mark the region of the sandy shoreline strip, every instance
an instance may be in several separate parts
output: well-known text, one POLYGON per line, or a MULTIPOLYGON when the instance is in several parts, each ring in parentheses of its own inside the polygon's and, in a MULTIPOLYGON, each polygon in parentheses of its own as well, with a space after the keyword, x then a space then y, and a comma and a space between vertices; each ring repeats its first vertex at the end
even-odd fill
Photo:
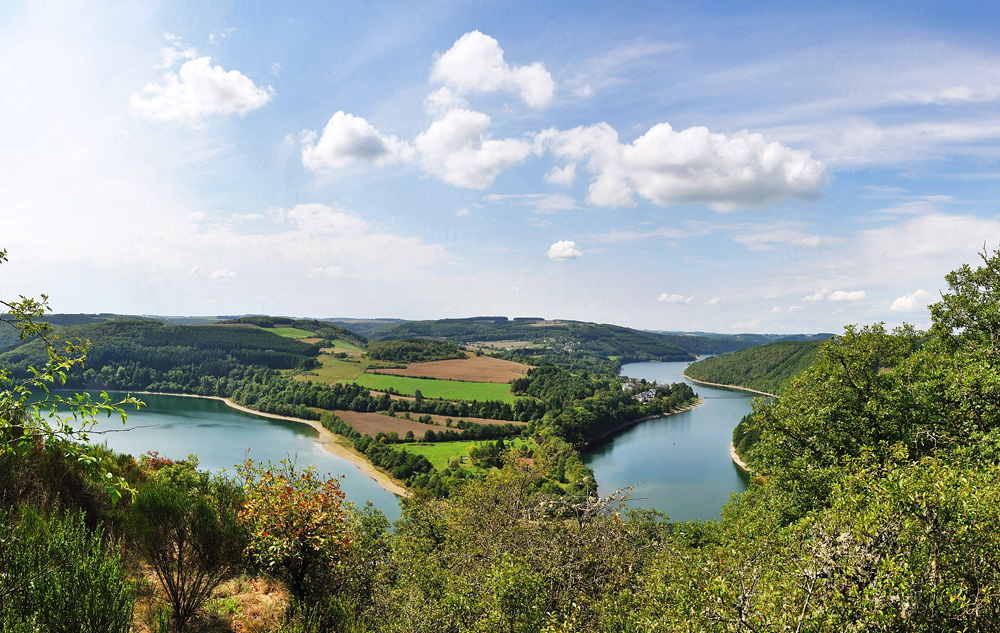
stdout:
POLYGON ((683 377, 686 379, 698 384, 739 390, 758 394, 770 397, 778 397, 774 394, 740 386, 716 383, 694 379, 690 377, 684 372, 683 377))
POLYGON ((741 458, 736 451, 735 447, 731 441, 729 448, 729 453, 732 460, 740 469, 749 474, 751 472, 748 466, 741 458))
POLYGON ((347 460, 356 466, 366 475, 372 479, 382 488, 400 497, 410 497, 410 491, 386 474, 376 469, 364 456, 345 444, 346 440, 339 440, 337 435, 325 428, 317 421, 261 412, 237 404, 225 398, 201 395, 154 392, 130 392, 131 396, 144 394, 188 397, 219 400, 223 402, 228 406, 242 412, 263 417, 301 423, 312 427, 317 433, 315 440, 323 449, 337 457, 347 460))

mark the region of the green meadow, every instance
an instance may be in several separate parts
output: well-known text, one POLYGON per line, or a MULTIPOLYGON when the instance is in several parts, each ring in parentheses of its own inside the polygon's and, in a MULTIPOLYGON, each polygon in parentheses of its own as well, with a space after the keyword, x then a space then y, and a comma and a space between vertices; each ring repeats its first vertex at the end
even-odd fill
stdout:
POLYGON ((414 395, 418 389, 424 398, 439 398, 447 400, 476 400, 481 401, 492 400, 513 403, 515 399, 508 384, 485 383, 414 378, 398 376, 374 374, 363 374, 350 381, 375 390, 385 391, 391 388, 400 395, 414 395))
MULTIPOLYGON (((484 441, 458 441, 454 442, 439 442, 427 445, 405 444, 401 445, 406 451, 421 455, 428 459, 436 470, 441 470, 447 468, 449 459, 454 456, 467 457, 469 447, 476 445, 481 445, 484 441)), ((526 447, 533 451, 538 446, 533 439, 515 438, 505 438, 504 443, 509 448, 526 447)), ((468 466, 468 459, 463 464, 468 466)))
POLYGON ((297 339, 314 337, 315 333, 292 327, 277 327, 273 328, 267 328, 267 330, 283 337, 297 339))

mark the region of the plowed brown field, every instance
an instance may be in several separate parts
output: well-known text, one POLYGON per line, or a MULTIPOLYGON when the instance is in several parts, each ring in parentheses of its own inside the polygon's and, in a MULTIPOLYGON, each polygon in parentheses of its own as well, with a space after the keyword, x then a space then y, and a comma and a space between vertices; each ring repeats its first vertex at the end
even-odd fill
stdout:
MULTIPOLYGON (((410 429, 418 439, 429 429, 438 432, 447 430, 445 423, 446 416, 431 415, 432 420, 438 424, 430 425, 419 423, 416 419, 408 420, 399 416, 393 417, 376 413, 364 413, 338 410, 333 412, 353 428, 364 435, 369 435, 373 437, 380 432, 390 433, 395 430, 401 438, 410 429)), ((462 419, 480 424, 506 424, 508 421, 502 421, 472 418, 462 418, 462 419)), ((512 424, 521 426, 527 424, 522 422, 509 422, 512 424)), ((414 418, 418 417, 423 414, 410 414, 414 418)), ((452 418, 455 423, 460 418, 452 418)), ((461 433, 461 429, 453 428, 457 431, 461 433)))
POLYGON ((379 373, 411 377, 426 377, 447 380, 457 380, 488 383, 507 383, 526 374, 529 366, 488 356, 474 356, 467 358, 410 364, 406 369, 378 369, 379 373))

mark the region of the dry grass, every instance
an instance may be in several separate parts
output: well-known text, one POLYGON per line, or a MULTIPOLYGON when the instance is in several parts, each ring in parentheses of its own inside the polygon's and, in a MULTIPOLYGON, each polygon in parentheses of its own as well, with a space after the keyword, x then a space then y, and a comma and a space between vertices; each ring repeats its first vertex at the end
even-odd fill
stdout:
POLYGON ((410 364, 406 369, 380 369, 379 373, 411 377, 426 377, 444 380, 454 380, 487 383, 507 383, 526 374, 530 366, 519 363, 487 356, 473 356, 468 358, 418 363, 410 364))
MULTIPOLYGON (((267 577, 254 578, 243 575, 224 583, 214 591, 212 596, 188 624, 188 630, 200 633, 263 633, 275 630, 283 619, 290 603, 288 594, 280 582, 267 577)), ((138 592, 133 629, 135 633, 161 633, 169 619, 170 609, 154 574, 148 569, 144 569, 137 580, 138 592)))

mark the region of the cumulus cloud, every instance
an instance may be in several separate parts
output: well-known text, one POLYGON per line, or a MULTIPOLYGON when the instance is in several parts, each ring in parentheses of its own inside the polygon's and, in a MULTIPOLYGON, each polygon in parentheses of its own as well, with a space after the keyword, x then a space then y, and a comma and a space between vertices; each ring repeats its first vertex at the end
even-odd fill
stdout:
POLYGON ((919 289, 913 293, 896 298, 889 309, 894 312, 910 313, 925 310, 933 297, 931 293, 923 289, 919 289))
POLYGON ((213 114, 244 114, 263 106, 272 99, 273 89, 269 86, 259 87, 250 79, 236 70, 226 71, 221 65, 211 66, 211 57, 199 57, 185 62, 176 73, 167 71, 161 84, 149 83, 142 90, 131 95, 129 101, 131 108, 140 116, 147 119, 161 121, 196 121, 213 114))
POLYGON ((209 276, 212 279, 231 279, 237 277, 236 272, 228 268, 222 268, 211 273, 209 276))
POLYGON ((805 308, 802 306, 795 305, 793 306, 788 307, 788 312, 793 313, 799 312, 803 310, 805 308))
POLYGON ((575 179, 576 166, 575 163, 571 163, 564 167, 554 167, 544 176, 544 180, 549 183, 564 186, 571 186, 575 179))
POLYGON ((816 302, 821 301, 825 298, 826 292, 824 291, 820 291, 810 295, 803 297, 803 301, 816 302))
POLYGON ((673 294, 663 293, 659 295, 658 300, 660 302, 675 304, 688 304, 692 302, 694 296, 686 298, 679 294, 673 294))
POLYGON ((504 91, 516 94, 528 105, 534 108, 541 108, 550 104, 554 97, 556 84, 541 62, 523 66, 509 66, 504 59, 504 53, 497 40, 478 31, 472 31, 464 35, 446 52, 437 59, 431 72, 431 82, 443 84, 459 92, 491 92, 504 91))
POLYGON ((838 290, 833 292, 827 297, 827 301, 834 302, 854 302, 862 300, 866 298, 866 292, 862 290, 847 291, 843 290, 838 290))
POLYGON ((496 177, 506 168, 523 161, 531 150, 531 144, 517 139, 490 140, 488 136, 490 117, 483 113, 460 109, 449 112, 416 137, 415 146, 420 155, 421 162, 426 170, 451 184, 468 188, 483 189, 492 185, 496 177))
POLYGON ((356 162, 367 162, 381 165, 396 162, 407 162, 414 158, 414 150, 410 145, 394 136, 382 135, 363 118, 338 111, 330 119, 317 140, 315 132, 306 131, 303 136, 302 162, 305 167, 315 170, 326 168, 338 169, 346 167, 356 162))
POLYGON ((554 155, 582 163, 593 176, 587 198, 593 205, 605 207, 634 207, 636 194, 661 206, 703 202, 719 212, 764 205, 789 197, 812 199, 819 196, 818 188, 826 181, 826 167, 805 151, 792 149, 745 131, 728 136, 698 126, 676 132, 668 123, 657 124, 631 144, 619 144, 618 133, 605 122, 563 131, 552 128, 536 136, 536 152, 548 148, 554 155))
POLYGON ((424 103, 427 111, 436 116, 441 116, 454 109, 465 109, 469 105, 467 100, 456 95, 452 90, 445 86, 443 86, 427 96, 424 103))
POLYGON ((283 219, 291 220, 300 230, 314 235, 329 234, 344 236, 360 236, 369 230, 369 224, 360 218, 350 213, 332 208, 319 203, 308 203, 298 205, 287 211, 278 211, 276 217, 279 221, 283 219))
POLYGON ((714 297, 706 301, 706 305, 717 305, 721 303, 721 297, 714 297))
POLYGON ((549 248, 546 254, 550 259, 562 260, 571 259, 582 257, 583 253, 574 241, 563 240, 555 243, 549 248))

